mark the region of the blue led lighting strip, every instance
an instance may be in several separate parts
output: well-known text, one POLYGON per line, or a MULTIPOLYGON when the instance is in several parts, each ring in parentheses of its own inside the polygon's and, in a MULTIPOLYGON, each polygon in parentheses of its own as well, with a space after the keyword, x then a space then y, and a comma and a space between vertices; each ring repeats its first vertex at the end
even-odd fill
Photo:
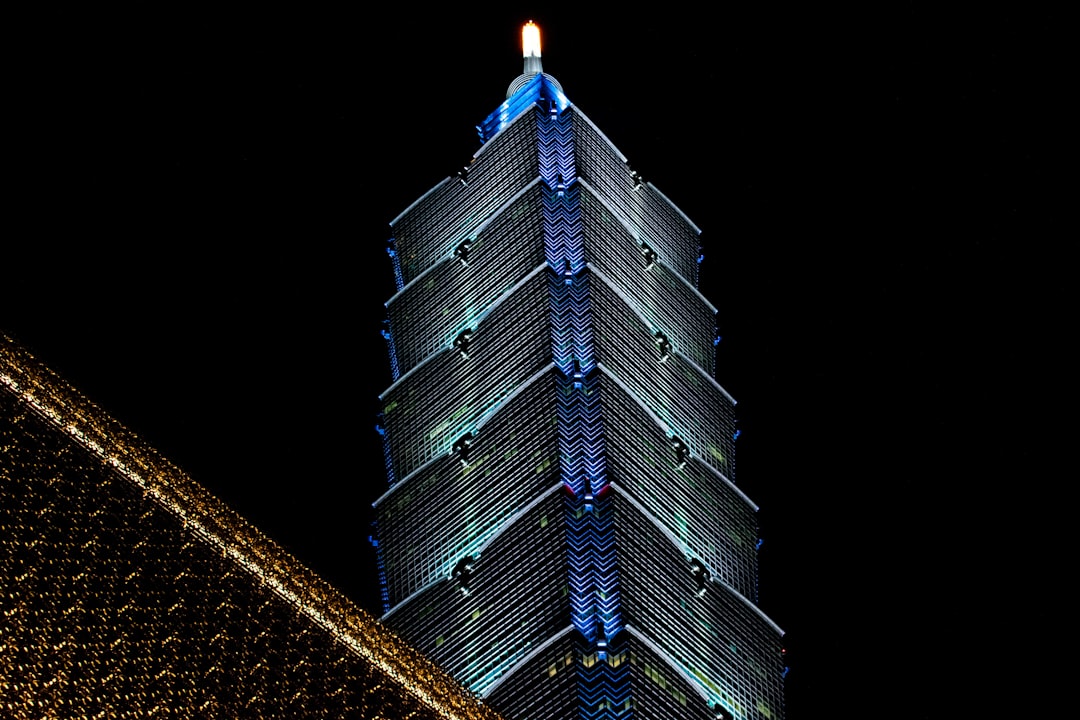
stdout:
MULTIPOLYGON (((384 321, 385 328, 380 332, 388 344, 388 350, 392 373, 392 377, 395 382, 399 378, 400 372, 390 328, 389 319, 384 321)), ((392 263, 395 280, 395 285, 398 292, 402 290, 404 284, 399 257, 396 251, 396 246, 394 238, 390 238, 388 242, 387 251, 391 259, 392 263)))
POLYGON ((600 403, 595 399, 598 392, 598 372, 580 380, 568 379, 563 385, 558 411, 560 446, 562 461, 563 482, 571 496, 583 499, 588 496, 598 497, 607 489, 606 466, 603 453, 604 435, 600 403))
POLYGON ((583 270, 585 265, 582 224, 579 201, 580 192, 578 186, 574 185, 560 193, 550 189, 544 195, 545 235, 545 258, 551 268, 565 280, 573 281, 573 276, 583 270))
POLYGON ((373 522, 373 535, 369 536, 369 540, 376 552, 377 568, 379 581, 380 597, 382 604, 384 614, 389 612, 391 606, 386 571, 381 547, 376 536, 377 532, 377 527, 373 522))
POLYGON ((399 256, 396 250, 396 242, 394 238, 390 238, 388 242, 387 251, 391 259, 393 268, 396 289, 399 293, 405 285, 399 256))
POLYGON ((618 566, 611 506, 602 492, 598 495, 589 492, 575 493, 567 486, 567 531, 570 596, 573 623, 585 637, 601 648, 622 629, 618 580, 618 566))
POLYGON ((570 106, 569 101, 559 88, 544 74, 537 74, 532 80, 515 93, 487 117, 477 128, 481 141, 486 143, 503 129, 519 115, 535 103, 554 112, 560 112, 570 106))
POLYGON ((584 268, 585 262, 580 200, 574 160, 572 124, 569 115, 561 116, 548 116, 538 119, 538 158, 540 175, 549 190, 544 197, 545 243, 546 259, 550 266, 565 279, 569 279, 584 268))
MULTIPOLYGON (((384 613, 388 613, 391 607, 386 572, 382 550, 377 539, 378 529, 377 524, 370 539, 376 551, 376 556, 381 598, 384 613)), ((396 482, 393 466, 390 444, 385 429, 381 424, 382 416, 380 412, 380 424, 376 425, 376 430, 381 435, 388 485, 392 487, 396 482)))
POLYGON ((392 381, 396 381, 400 376, 400 367, 398 362, 396 350, 392 335, 389 329, 389 320, 384 320, 385 327, 380 331, 387 344, 387 348, 391 369, 391 373, 392 381))
POLYGON ((576 374, 584 378, 594 367, 592 325, 590 321, 591 308, 588 277, 581 275, 569 286, 561 275, 552 275, 550 283, 552 318, 551 330, 552 334, 553 361, 567 378, 574 379, 576 374))
POLYGON ((569 115, 559 116, 553 103, 551 114, 538 118, 539 169, 547 190, 544 195, 544 230, 546 259, 551 269, 551 323, 553 359, 564 375, 558 408, 561 473, 566 493, 568 576, 572 622, 589 646, 582 654, 596 661, 587 669, 583 665, 579 692, 588 718, 612 718, 626 708, 631 688, 628 668, 613 668, 606 662, 608 642, 622 630, 616 546, 610 501, 604 497, 607 490, 603 428, 599 390, 600 375, 595 371, 590 284, 586 266, 579 188, 576 177, 572 128, 569 115))
POLYGON ((551 105, 551 114, 538 123, 538 159, 540 175, 547 184, 559 197, 577 178, 573 149, 574 145, 574 129, 571 115, 558 115, 555 110, 555 106, 551 105))

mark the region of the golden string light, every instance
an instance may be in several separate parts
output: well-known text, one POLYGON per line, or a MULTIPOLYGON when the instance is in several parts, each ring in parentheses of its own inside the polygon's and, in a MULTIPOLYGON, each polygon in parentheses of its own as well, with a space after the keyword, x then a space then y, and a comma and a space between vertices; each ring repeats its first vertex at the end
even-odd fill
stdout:
POLYGON ((0 334, 0 393, 14 409, 0 429, 0 489, 5 495, 0 511, 0 570, 11 570, 0 584, 0 710, 18 718, 63 717, 78 713, 90 717, 167 717, 190 714, 212 716, 236 707, 285 709, 298 698, 317 693, 328 662, 347 684, 365 686, 359 700, 393 698, 397 707, 343 707, 345 688, 328 689, 325 699, 350 717, 407 717, 458 720, 498 720, 498 715, 385 627, 49 370, 16 343, 0 334), (162 530, 173 556, 164 559, 175 574, 159 582, 127 556, 159 551, 165 540, 136 539, 130 547, 116 547, 116 536, 131 539, 147 530, 138 518, 115 518, 105 506, 117 480, 152 504, 144 514, 168 516, 177 530, 162 530), (275 672, 270 659, 255 656, 268 645, 295 653, 297 637, 272 637, 285 629, 260 622, 278 612, 270 599, 257 600, 261 588, 292 610, 289 633, 326 633, 344 652, 338 660, 289 655, 298 665, 275 672), (267 680, 248 700, 205 693, 207 679, 219 678, 217 687, 230 689, 234 665, 267 680), (172 613, 191 613, 190 633, 206 657, 175 656, 197 644, 168 627, 172 613), (219 607, 190 608, 198 602, 167 588, 167 580, 219 599, 219 607), (251 595, 235 597, 212 586, 245 579, 252 586, 251 595), (221 570, 199 559, 207 551, 227 568, 220 578, 206 576, 221 570), (80 569, 74 576, 58 576, 67 567, 80 569), (31 428, 43 424, 48 430, 35 436, 31 428), (168 597, 168 608, 153 604, 168 597), (72 453, 69 442, 86 452, 72 453))

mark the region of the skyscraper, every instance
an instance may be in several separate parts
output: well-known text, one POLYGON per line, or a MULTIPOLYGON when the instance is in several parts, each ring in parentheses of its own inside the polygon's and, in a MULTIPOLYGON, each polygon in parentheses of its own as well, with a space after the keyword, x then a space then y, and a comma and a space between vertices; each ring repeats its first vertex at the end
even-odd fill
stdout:
POLYGON ((697 290, 700 230, 659 189, 636 173, 605 135, 568 100, 558 80, 542 70, 538 27, 529 22, 523 29, 524 70, 507 89, 506 100, 478 126, 482 146, 463 170, 437 184, 390 223, 397 292, 385 303, 392 383, 379 398, 389 488, 375 503, 385 622, 508 718, 784 718, 782 630, 757 607, 757 507, 735 484, 736 402, 715 379, 716 308, 697 290))

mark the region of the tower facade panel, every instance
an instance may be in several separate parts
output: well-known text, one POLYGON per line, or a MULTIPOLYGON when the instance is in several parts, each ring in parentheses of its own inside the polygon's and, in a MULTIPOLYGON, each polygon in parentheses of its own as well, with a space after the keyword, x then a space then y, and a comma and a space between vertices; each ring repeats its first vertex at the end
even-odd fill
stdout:
POLYGON ((655 187, 630 168, 626 159, 587 117, 571 106, 568 113, 573 120, 575 157, 579 181, 594 189, 595 194, 603 199, 624 224, 629 227, 642 245, 651 249, 678 274, 696 287, 698 282, 698 260, 700 256, 699 229, 655 187))
POLYGON ((412 328, 413 332, 396 334, 394 343, 396 376, 408 372, 432 354, 449 346, 463 333, 475 332, 484 312, 544 262, 543 239, 542 188, 535 180, 480 227, 421 275, 414 279, 406 291, 399 293, 387 303, 389 324, 393 328, 412 328))
POLYGON ((650 246, 634 237, 632 229, 622 222, 607 203, 583 182, 581 186, 588 190, 581 195, 581 212, 583 216, 583 246, 590 263, 643 319, 654 332, 663 334, 670 343, 711 376, 715 363, 715 309, 692 285, 657 256, 650 246))
POLYGON ((475 433, 464 462, 462 453, 443 453, 389 490, 374 506, 380 532, 380 548, 390 607, 395 607, 416 592, 451 575, 458 562, 474 554, 517 513, 560 482, 558 429, 554 420, 558 411, 555 372, 551 370, 534 379, 475 433))
POLYGON ((475 551, 465 555, 447 574, 448 581, 432 583, 384 616, 384 621, 409 638, 410 643, 478 694, 485 695, 491 686, 525 659, 537 647, 570 626, 570 605, 566 582, 567 555, 565 529, 559 521, 565 502, 560 486, 553 486, 500 526, 500 532, 475 551))
POLYGON ((687 557, 699 559, 714 578, 754 601, 757 597, 757 551, 758 528, 755 505, 726 478, 698 458, 681 461, 678 448, 655 417, 632 396, 618 388, 604 394, 605 412, 621 420, 608 426, 607 467, 613 484, 666 532, 687 557))
POLYGON ((393 257, 399 290, 467 240, 486 219, 538 177, 540 146, 537 139, 536 113, 526 113, 473 157, 473 161, 454 176, 446 178, 399 216, 393 223, 393 257))
POLYGON ((404 478, 431 460, 454 450, 455 443, 467 439, 484 420, 537 373, 550 364, 549 345, 550 332, 548 279, 544 273, 534 273, 495 304, 484 309, 484 319, 466 334, 461 334, 399 380, 383 394, 383 424, 386 430, 388 452, 396 474, 404 478))

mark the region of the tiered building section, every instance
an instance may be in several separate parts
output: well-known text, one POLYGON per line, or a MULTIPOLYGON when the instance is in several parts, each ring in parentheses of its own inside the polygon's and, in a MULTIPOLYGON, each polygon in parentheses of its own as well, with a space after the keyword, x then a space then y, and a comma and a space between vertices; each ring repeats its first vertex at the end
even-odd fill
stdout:
POLYGON ((48 718, 291 718, 377 720, 497 720, 497 716, 447 675, 281 549, 4 336, 0 335, 0 716, 21 720, 48 718))
POLYGON ((442 181, 393 221, 390 251, 399 291, 387 302, 392 384, 380 397, 390 489, 375 503, 386 623, 509 718, 782 719, 784 711, 781 630, 757 608, 757 507, 734 485, 735 401, 715 380, 715 308, 697 290, 700 230, 658 190, 638 176, 604 134, 567 99, 557 81, 540 69, 538 44, 530 51, 531 24, 526 27, 525 73, 511 84, 506 102, 478 126, 483 144, 465 170, 442 181))

